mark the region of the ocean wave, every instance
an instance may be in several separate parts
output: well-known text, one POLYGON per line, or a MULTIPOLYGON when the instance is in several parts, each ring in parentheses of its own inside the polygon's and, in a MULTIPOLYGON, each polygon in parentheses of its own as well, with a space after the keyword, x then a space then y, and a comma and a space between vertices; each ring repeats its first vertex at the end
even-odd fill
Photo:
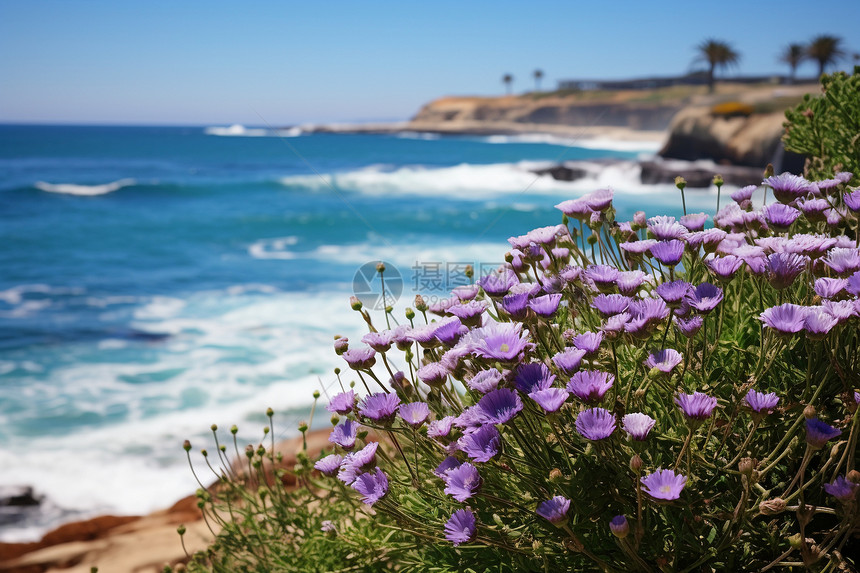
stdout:
POLYGON ((289 251, 287 247, 294 245, 298 242, 298 237, 294 236, 285 237, 260 240, 252 244, 248 249, 249 254, 254 258, 259 259, 271 259, 286 260, 296 258, 296 253, 289 251))
POLYGON ((480 140, 493 144, 526 143, 543 143, 551 145, 589 149, 628 152, 655 153, 662 147, 662 142, 654 140, 642 140, 614 139, 610 137, 576 137, 547 134, 522 134, 520 135, 498 135, 484 136, 480 140))
POLYGON ((38 189, 47 192, 54 193, 67 194, 79 196, 95 196, 107 194, 129 186, 135 185, 137 181, 131 178, 125 178, 113 182, 104 184, 88 185, 69 183, 60 183, 56 184, 39 181, 33 185, 38 189))
POLYGON ((205 127, 204 132, 206 135, 221 136, 251 137, 264 137, 271 136, 272 132, 268 129, 256 128, 248 128, 240 124, 234 124, 228 127, 220 126, 205 127))

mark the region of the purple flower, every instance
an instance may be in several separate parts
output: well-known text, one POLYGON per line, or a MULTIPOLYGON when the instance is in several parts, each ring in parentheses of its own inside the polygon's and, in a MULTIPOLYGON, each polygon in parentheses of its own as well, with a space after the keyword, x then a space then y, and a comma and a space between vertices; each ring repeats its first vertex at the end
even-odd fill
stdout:
POLYGON ((624 295, 631 296, 635 295, 648 276, 647 274, 639 270, 621 272, 616 282, 619 292, 624 295))
POLYGON ((682 260, 685 248, 685 243, 679 240, 660 241, 650 249, 651 255, 664 265, 672 267, 675 266, 682 260))
POLYGON ((630 319, 630 314, 625 312, 607 318, 601 329, 601 331, 605 337, 612 339, 616 338, 625 331, 626 326, 630 319))
POLYGON ((817 418, 809 418, 805 420, 806 428, 806 437, 808 445, 814 449, 821 449, 827 441, 841 435, 841 430, 833 427, 823 422, 817 418))
POLYGON ((567 521, 567 514, 570 507, 571 501, 563 496, 555 496, 549 500, 544 501, 539 504, 536 510, 537 514, 552 523, 561 526, 567 521))
POLYGON ((362 502, 368 505, 372 505, 386 495, 388 491, 388 480, 386 475, 378 466, 373 473, 369 472, 361 474, 351 485, 362 497, 362 502))
POLYGON ((779 401, 779 397, 774 393, 762 393, 752 389, 750 389, 745 397, 745 401, 754 413, 763 415, 772 413, 773 410, 777 405, 779 401))
POLYGON ((564 389, 552 387, 543 390, 539 390, 529 393, 529 397, 533 400, 547 413, 553 413, 559 410, 569 397, 568 392, 564 389))
POLYGON ((708 215, 704 213, 696 213, 682 216, 680 219, 680 223, 689 231, 700 231, 704 229, 704 226, 708 218, 708 215))
POLYGON ((670 282, 664 282, 657 286, 656 291, 658 295, 666 304, 672 307, 678 307, 692 289, 692 285, 686 281, 680 280, 670 282))
POLYGON ((330 412, 344 415, 352 411, 355 405, 356 397, 354 390, 349 390, 335 395, 326 406, 326 409, 330 412))
POLYGON ((638 260, 639 257, 650 250, 658 241, 651 239, 644 240, 630 241, 619 244, 619 248, 638 260))
POLYGON ((848 285, 848 279, 830 278, 823 277, 816 280, 814 284, 814 290, 822 299, 830 299, 838 297, 839 295, 843 293, 848 285))
POLYGON ((336 336, 334 340, 334 347, 336 354, 340 356, 348 349, 349 341, 347 337, 336 336))
POLYGON ((610 522, 610 529, 615 536, 621 539, 625 538, 629 533, 629 525, 627 520, 624 515, 616 515, 610 522))
POLYGON ((860 249, 850 248, 833 248, 824 260, 824 264, 831 268, 836 274, 844 276, 850 275, 860 269, 860 249))
POLYGON ((857 491, 860 486, 847 480, 844 476, 839 476, 834 481, 823 486, 826 492, 844 503, 848 503, 854 499, 857 491))
POLYGON ((791 226, 801 215, 800 211, 788 205, 781 203, 774 203, 765 207, 763 212, 768 225, 775 230, 781 232, 787 232, 791 226))
POLYGON ((486 462, 498 454, 500 447, 501 437, 498 431, 494 425, 485 425, 473 432, 464 435, 458 441, 459 448, 470 458, 478 462, 486 462))
POLYGON ((659 298, 647 298, 642 300, 634 300, 631 304, 628 309, 631 318, 625 325, 625 331, 638 338, 647 338, 653 328, 669 316, 670 311, 665 302, 659 298))
POLYGON ((420 368, 417 372, 417 376, 420 381, 430 386, 440 386, 445 384, 449 371, 441 362, 429 362, 420 368))
POLYGON ((518 413, 522 410, 523 406, 519 396, 515 390, 505 388, 501 388, 489 392, 480 399, 477 405, 482 415, 483 421, 490 424, 503 424, 508 422, 518 413))
POLYGON ((692 394, 680 393, 675 397, 674 401, 681 409, 684 415, 689 419, 699 421, 704 420, 711 416, 714 409, 717 405, 717 399, 700 392, 695 392, 692 394))
POLYGON ((459 318, 454 317, 445 321, 435 328, 434 335, 442 344, 449 347, 453 347, 460 340, 462 336, 468 332, 468 328, 461 322, 459 318))
POLYGON ((802 177, 786 172, 779 175, 768 177, 761 184, 771 187, 775 198, 782 203, 789 203, 798 198, 811 194, 818 194, 818 188, 812 183, 802 177))
POLYGON ((346 419, 333 428, 328 439, 332 443, 338 445, 345 450, 350 450, 354 447, 359 425, 358 423, 350 419, 346 419))
POLYGON ((683 359, 682 354, 673 349, 664 349, 650 354, 644 363, 648 368, 653 369, 655 368, 668 375, 683 359))
POLYGON ((778 306, 767 308, 759 317, 766 327, 770 328, 781 334, 788 335, 796 333, 804 328, 806 312, 806 308, 801 306, 790 303, 785 303, 778 306))
POLYGON ((635 440, 640 441, 644 441, 657 422, 645 413, 628 413, 622 417, 622 428, 635 440))
POLYGON ((838 319, 829 313, 822 307, 807 307, 804 322, 804 328, 808 338, 815 340, 820 340, 825 338, 832 328, 838 324, 838 319))
POLYGON ((673 318, 675 325, 683 335, 689 338, 693 338, 703 325, 703 318, 700 316, 694 316, 688 319, 681 318, 677 316, 673 318))
POLYGON ((645 492, 654 499, 668 501, 678 499, 686 484, 687 478, 680 474, 676 474, 673 470, 658 468, 655 472, 641 478, 640 481, 645 492))
POLYGON ((533 298, 533 299, 528 302, 528 307, 532 309, 537 315, 544 317, 550 317, 555 314, 558 309, 562 296, 559 292, 558 294, 549 294, 533 298))
POLYGON ((384 425, 392 422, 400 404, 400 399, 395 393, 375 393, 365 397, 359 408, 359 414, 362 416, 384 425))
POLYGON ((433 472, 437 477, 444 478, 448 471, 460 467, 461 462, 452 456, 448 456, 441 462, 433 472))
POLYGON ((433 348, 438 346, 439 342, 435 335, 437 325, 435 323, 411 328, 408 332, 408 339, 419 344, 422 348, 433 348))
POLYGON ((806 267, 808 260, 805 256, 791 253, 773 253, 767 257, 768 280, 775 289, 781 290, 791 286, 797 277, 806 267))
POLYGON ((456 418, 453 416, 446 416, 441 419, 433 421, 428 425, 427 436, 431 438, 439 438, 448 436, 454 423, 456 418))
POLYGON ((484 394, 493 390, 497 387, 502 378, 502 373, 498 370, 493 368, 486 370, 482 370, 466 381, 467 386, 471 389, 484 394))
POLYGON ((575 348, 569 348, 552 356, 552 360, 559 369, 566 375, 570 375, 578 370, 582 360, 586 356, 586 351, 575 348))
POLYGON ((843 199, 845 204, 851 211, 855 212, 860 212, 860 189, 857 189, 852 192, 844 194, 843 199))
POLYGON ((351 349, 345 351, 342 356, 349 366, 351 368, 355 370, 362 370, 371 368, 375 363, 375 356, 376 352, 370 347, 365 348, 351 349))
POLYGON ((611 290, 619 276, 620 272, 614 267, 607 265, 589 265, 585 272, 586 277, 591 280, 600 291, 607 292, 611 290))
POLYGON ((677 222, 675 218, 670 216, 657 216, 648 219, 648 229, 655 238, 661 241, 665 241, 673 239, 679 239, 683 237, 689 232, 687 228, 677 222))
POLYGON ((587 439, 593 441, 598 441, 609 437, 614 431, 616 427, 615 418, 608 410, 601 408, 590 408, 579 414, 575 421, 575 426, 578 433, 587 439))
POLYGON ((476 521, 472 512, 467 509, 461 509, 454 512, 451 517, 444 526, 445 538, 456 546, 474 540, 476 533, 476 521))
POLYGON ((348 485, 353 483, 357 478, 361 474, 375 465, 378 442, 371 442, 360 450, 347 454, 342 463, 337 478, 348 485))
POLYGON ((837 172, 834 177, 838 182, 842 184, 846 184, 850 182, 854 174, 850 172, 837 172))
POLYGON ((337 473, 343 460, 343 456, 336 454, 331 454, 321 459, 315 463, 314 468, 321 472, 323 475, 331 477, 337 473))
POLYGON ((517 360, 519 355, 532 346, 528 341, 528 335, 523 333, 521 323, 493 323, 488 326, 474 330, 469 334, 472 352, 479 357, 502 361, 512 361, 517 360))
POLYGON ((823 300, 821 304, 823 309, 837 320, 837 324, 856 316, 857 316, 858 310, 855 306, 856 301, 845 300, 841 301, 837 301, 823 300))
POLYGON ((522 364, 517 368, 514 383, 517 389, 524 394, 528 394, 532 392, 546 389, 551 387, 556 377, 549 370, 543 363, 539 362, 522 364))
POLYGON ((586 355, 590 355, 596 353, 602 343, 603 335, 601 332, 585 332, 578 335, 573 339, 573 345, 577 348, 586 352, 586 355))
POLYGON ((723 299, 723 291, 719 287, 707 282, 703 282, 688 294, 685 300, 694 308, 702 314, 706 314, 713 310, 723 299))
POLYGON ((837 240, 826 235, 794 234, 792 238, 785 242, 783 248, 785 252, 805 255, 811 258, 817 258, 823 255, 832 247, 836 244, 837 240))
POLYGON ((860 271, 857 271, 850 276, 847 281, 845 289, 851 294, 855 296, 860 296, 860 271))
POLYGON ((744 263, 743 259, 733 255, 726 255, 722 257, 716 257, 708 261, 707 264, 710 269, 720 280, 725 281, 731 280, 738 270, 744 263))
POLYGON ((464 325, 472 327, 480 325, 483 312, 487 309, 487 302, 474 300, 451 306, 447 311, 457 317, 464 325))
POLYGON ((631 301, 629 297, 619 294, 600 294, 592 300, 593 306, 605 317, 616 315, 626 311, 631 301))
POLYGON ((443 479, 447 482, 443 492, 450 495, 459 502, 463 502, 470 498, 481 486, 482 480, 476 467, 467 462, 445 472, 443 479))
POLYGON ((430 413, 429 406, 423 402, 413 402, 409 403, 403 404, 399 407, 398 413, 401 418, 409 425, 414 428, 417 428, 424 424, 430 413))
POLYGON ((730 195, 732 199, 737 203, 740 204, 751 199, 753 193, 758 189, 758 185, 748 185, 737 190, 730 195))
POLYGON ((394 332, 389 330, 378 332, 373 332, 366 334, 362 337, 361 341, 371 347, 374 351, 382 353, 386 352, 392 344, 394 332))
POLYGON ((501 302, 501 306, 514 320, 522 320, 528 315, 529 305, 529 293, 524 292, 505 295, 501 302))
POLYGON ((570 381, 567 385, 567 390, 584 402, 599 402, 614 383, 614 375, 602 371, 592 370, 578 371, 572 376, 570 381))
POLYGON ((602 188, 604 189, 599 189, 584 196, 581 199, 587 203, 589 207, 595 211, 603 211, 609 207, 613 198, 613 190, 610 188, 602 188))

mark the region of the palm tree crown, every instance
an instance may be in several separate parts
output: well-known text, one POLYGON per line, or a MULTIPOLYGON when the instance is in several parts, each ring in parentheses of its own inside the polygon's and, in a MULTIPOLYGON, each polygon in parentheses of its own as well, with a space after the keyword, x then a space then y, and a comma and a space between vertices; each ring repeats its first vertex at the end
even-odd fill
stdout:
POLYGON ((509 74, 505 74, 502 79, 502 81, 506 86, 508 96, 509 95, 511 94, 511 88, 513 80, 513 75, 509 74))
POLYGON ((535 80, 535 90, 536 92, 540 91, 540 82, 544 75, 544 73, 541 69, 537 69, 533 71, 533 76, 535 80))
POLYGON ((807 47, 800 44, 791 44, 785 48, 780 57, 780 61, 788 65, 791 71, 790 77, 793 82, 798 67, 807 56, 807 47))
POLYGON ((821 35, 814 38, 810 43, 807 49, 807 56, 819 63, 819 76, 823 74, 826 67, 834 63, 846 55, 842 47, 842 39, 838 37, 827 35, 821 35))
POLYGON ((724 69, 737 64, 740 60, 740 54, 733 49, 728 43, 714 39, 707 39, 697 47, 699 54, 695 61, 705 61, 708 65, 708 81, 709 91, 713 93, 714 87, 714 73, 717 68, 722 68, 724 69))

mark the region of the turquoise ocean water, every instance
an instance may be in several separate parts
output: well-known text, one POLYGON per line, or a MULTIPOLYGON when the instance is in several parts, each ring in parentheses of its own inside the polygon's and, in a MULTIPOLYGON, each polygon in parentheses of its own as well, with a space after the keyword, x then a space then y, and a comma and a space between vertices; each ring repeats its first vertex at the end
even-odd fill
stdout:
MULTIPOLYGON (((279 435, 292 435, 297 419, 306 417, 313 390, 331 387, 339 361, 330 347, 333 333, 360 338, 361 320, 347 306, 357 272, 366 263, 383 259, 403 283, 399 306, 409 305, 416 288, 435 297, 462 281, 462 264, 489 267, 503 260, 507 237, 560 221, 554 204, 610 184, 615 190, 619 218, 629 218, 637 208, 652 214, 681 214, 677 190, 668 186, 642 186, 633 158, 654 152, 654 146, 593 141, 588 144, 526 137, 437 137, 424 134, 354 135, 275 133, 265 130, 144 127, 0 126, 0 468, 0 486, 29 485, 46 498, 41 509, 27 517, 0 521, 0 540, 29 539, 63 521, 105 512, 140 513, 164 506, 196 489, 180 445, 185 438, 204 446, 209 426, 238 424, 247 440, 257 440, 269 405, 278 412, 279 435), (582 161, 592 175, 574 183, 532 175, 529 168, 564 160, 582 161)), ((689 209, 710 210, 713 196, 688 197, 689 209)), ((327 425, 327 416, 319 416, 316 427, 327 425)))

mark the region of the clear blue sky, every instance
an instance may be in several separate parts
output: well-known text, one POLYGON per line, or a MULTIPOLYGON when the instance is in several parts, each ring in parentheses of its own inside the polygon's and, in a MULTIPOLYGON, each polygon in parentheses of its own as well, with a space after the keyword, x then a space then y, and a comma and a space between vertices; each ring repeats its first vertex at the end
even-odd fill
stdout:
MULTIPOLYGON (((856 27, 860 19, 860 2, 827 0, 642 2, 636 1, 573 2, 536 0, 528 3, 499 0, 491 2, 384 2, 192 1, 0 0, 0 122, 148 123, 163 124, 261 124, 260 116, 277 125, 306 122, 406 119, 428 100, 447 94, 502 94, 502 74, 513 73, 517 92, 533 88, 532 70, 545 70, 544 88, 563 78, 616 78, 684 73, 690 69, 696 45, 709 36, 729 42, 742 54, 740 74, 769 74, 786 70, 777 60, 781 48, 826 33, 843 37, 850 52, 860 52, 856 27)), ((815 66, 805 63, 799 74, 814 75, 815 66)))

